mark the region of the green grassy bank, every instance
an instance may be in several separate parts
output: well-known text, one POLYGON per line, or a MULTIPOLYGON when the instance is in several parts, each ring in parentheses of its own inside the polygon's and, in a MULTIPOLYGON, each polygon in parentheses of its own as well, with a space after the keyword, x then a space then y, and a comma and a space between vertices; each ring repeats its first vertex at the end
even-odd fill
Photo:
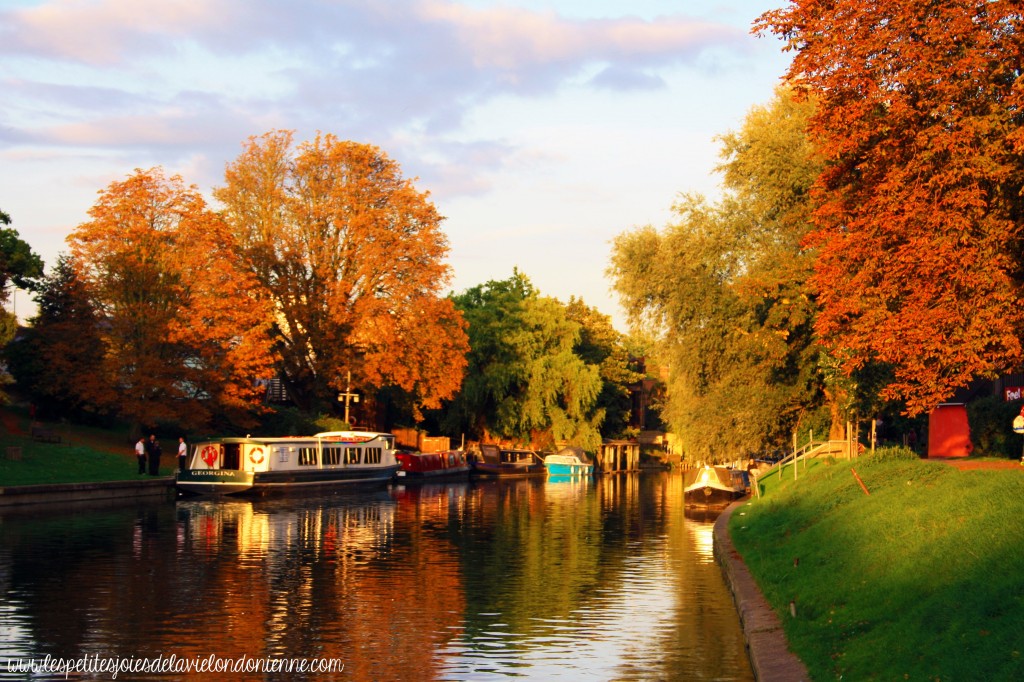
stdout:
MULTIPOLYGON (((137 463, 133 451, 134 445, 126 434, 97 428, 67 424, 44 424, 48 431, 61 437, 61 443, 47 443, 37 441, 31 437, 31 422, 24 411, 5 406, 0 412, 0 487, 57 483, 77 483, 134 480, 146 478, 137 474, 137 463), (20 448, 20 460, 9 459, 6 448, 20 448)), ((176 467, 174 454, 165 451, 161 459, 160 475, 172 475, 176 467)))
POLYGON ((791 648, 805 662, 814 680, 1024 680, 1024 470, 959 470, 947 464, 904 458, 893 452, 854 460, 813 463, 793 481, 791 466, 780 476, 766 478, 764 495, 732 513, 730 535, 766 597, 782 619, 791 648), (866 496, 851 472, 853 467, 871 494, 866 496))

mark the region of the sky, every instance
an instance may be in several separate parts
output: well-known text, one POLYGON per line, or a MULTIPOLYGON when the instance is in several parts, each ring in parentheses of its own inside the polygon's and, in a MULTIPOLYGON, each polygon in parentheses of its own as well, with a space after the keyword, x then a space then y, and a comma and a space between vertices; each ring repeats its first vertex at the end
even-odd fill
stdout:
MULTIPOLYGON (((295 130, 295 141, 310 140, 320 131, 381 148, 444 214, 454 292, 523 272, 542 294, 567 302, 573 295, 610 316, 621 332, 627 325, 607 274, 614 237, 647 224, 661 228, 673 221, 672 205, 683 191, 715 198, 720 189, 718 136, 738 129, 751 107, 768 103, 791 58, 776 37, 751 35, 750 25, 762 13, 785 5, 779 0, 132 0, 5 0, 0 9, 0 208, 12 217, 12 226, 49 267, 66 248, 65 237, 86 219, 99 191, 139 169, 159 166, 210 195, 249 137, 277 129, 295 130)), ((12 302, 20 318, 33 313, 30 296, 19 291, 12 302)))

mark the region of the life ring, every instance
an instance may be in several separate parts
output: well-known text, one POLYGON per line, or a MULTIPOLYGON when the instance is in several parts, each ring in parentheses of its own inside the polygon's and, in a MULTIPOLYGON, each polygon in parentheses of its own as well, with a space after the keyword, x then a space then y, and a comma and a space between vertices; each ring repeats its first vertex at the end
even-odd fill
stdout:
POLYGON ((257 465, 261 464, 264 460, 264 454, 262 448, 253 448, 250 452, 249 456, 250 460, 253 464, 257 465))
POLYGON ((211 445, 207 445, 202 450, 200 455, 201 459, 205 462, 208 468, 213 468, 219 454, 217 447, 211 445))

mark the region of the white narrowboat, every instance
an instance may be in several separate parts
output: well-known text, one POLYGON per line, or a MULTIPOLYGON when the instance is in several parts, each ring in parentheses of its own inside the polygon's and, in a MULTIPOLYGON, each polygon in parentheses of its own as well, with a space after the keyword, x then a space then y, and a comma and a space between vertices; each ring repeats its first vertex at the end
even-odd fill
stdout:
POLYGON ((295 489, 354 486, 358 484, 383 485, 390 481, 399 467, 395 454, 395 438, 393 434, 361 431, 327 432, 305 437, 264 437, 220 438, 198 442, 192 446, 187 469, 176 474, 176 487, 184 493, 210 495, 217 494, 262 493, 295 489))

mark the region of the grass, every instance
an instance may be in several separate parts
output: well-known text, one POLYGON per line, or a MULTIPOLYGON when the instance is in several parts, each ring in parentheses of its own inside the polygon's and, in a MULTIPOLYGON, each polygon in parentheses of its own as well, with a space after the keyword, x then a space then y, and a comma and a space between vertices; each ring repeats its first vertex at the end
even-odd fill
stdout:
POLYGON ((801 657, 815 680, 1024 680, 1024 548, 1024 470, 958 470, 944 463, 888 457, 881 454, 856 460, 816 462, 792 481, 792 469, 765 479, 761 496, 732 514, 730 529, 734 543, 783 623, 791 648, 801 657), (871 494, 865 495, 850 470, 855 469, 871 494))
MULTIPOLYGON (((66 424, 44 424, 48 429, 61 436, 62 444, 37 442, 30 437, 30 420, 25 412, 16 408, 2 407, 4 420, 0 428, 0 487, 57 483, 73 483, 136 480, 144 477, 137 474, 137 464, 133 449, 134 445, 126 436, 110 430, 66 424), (5 456, 7 447, 21 447, 21 460, 11 460, 5 456)), ((165 453, 162 458, 161 475, 172 475, 176 464, 174 457, 165 453)))

